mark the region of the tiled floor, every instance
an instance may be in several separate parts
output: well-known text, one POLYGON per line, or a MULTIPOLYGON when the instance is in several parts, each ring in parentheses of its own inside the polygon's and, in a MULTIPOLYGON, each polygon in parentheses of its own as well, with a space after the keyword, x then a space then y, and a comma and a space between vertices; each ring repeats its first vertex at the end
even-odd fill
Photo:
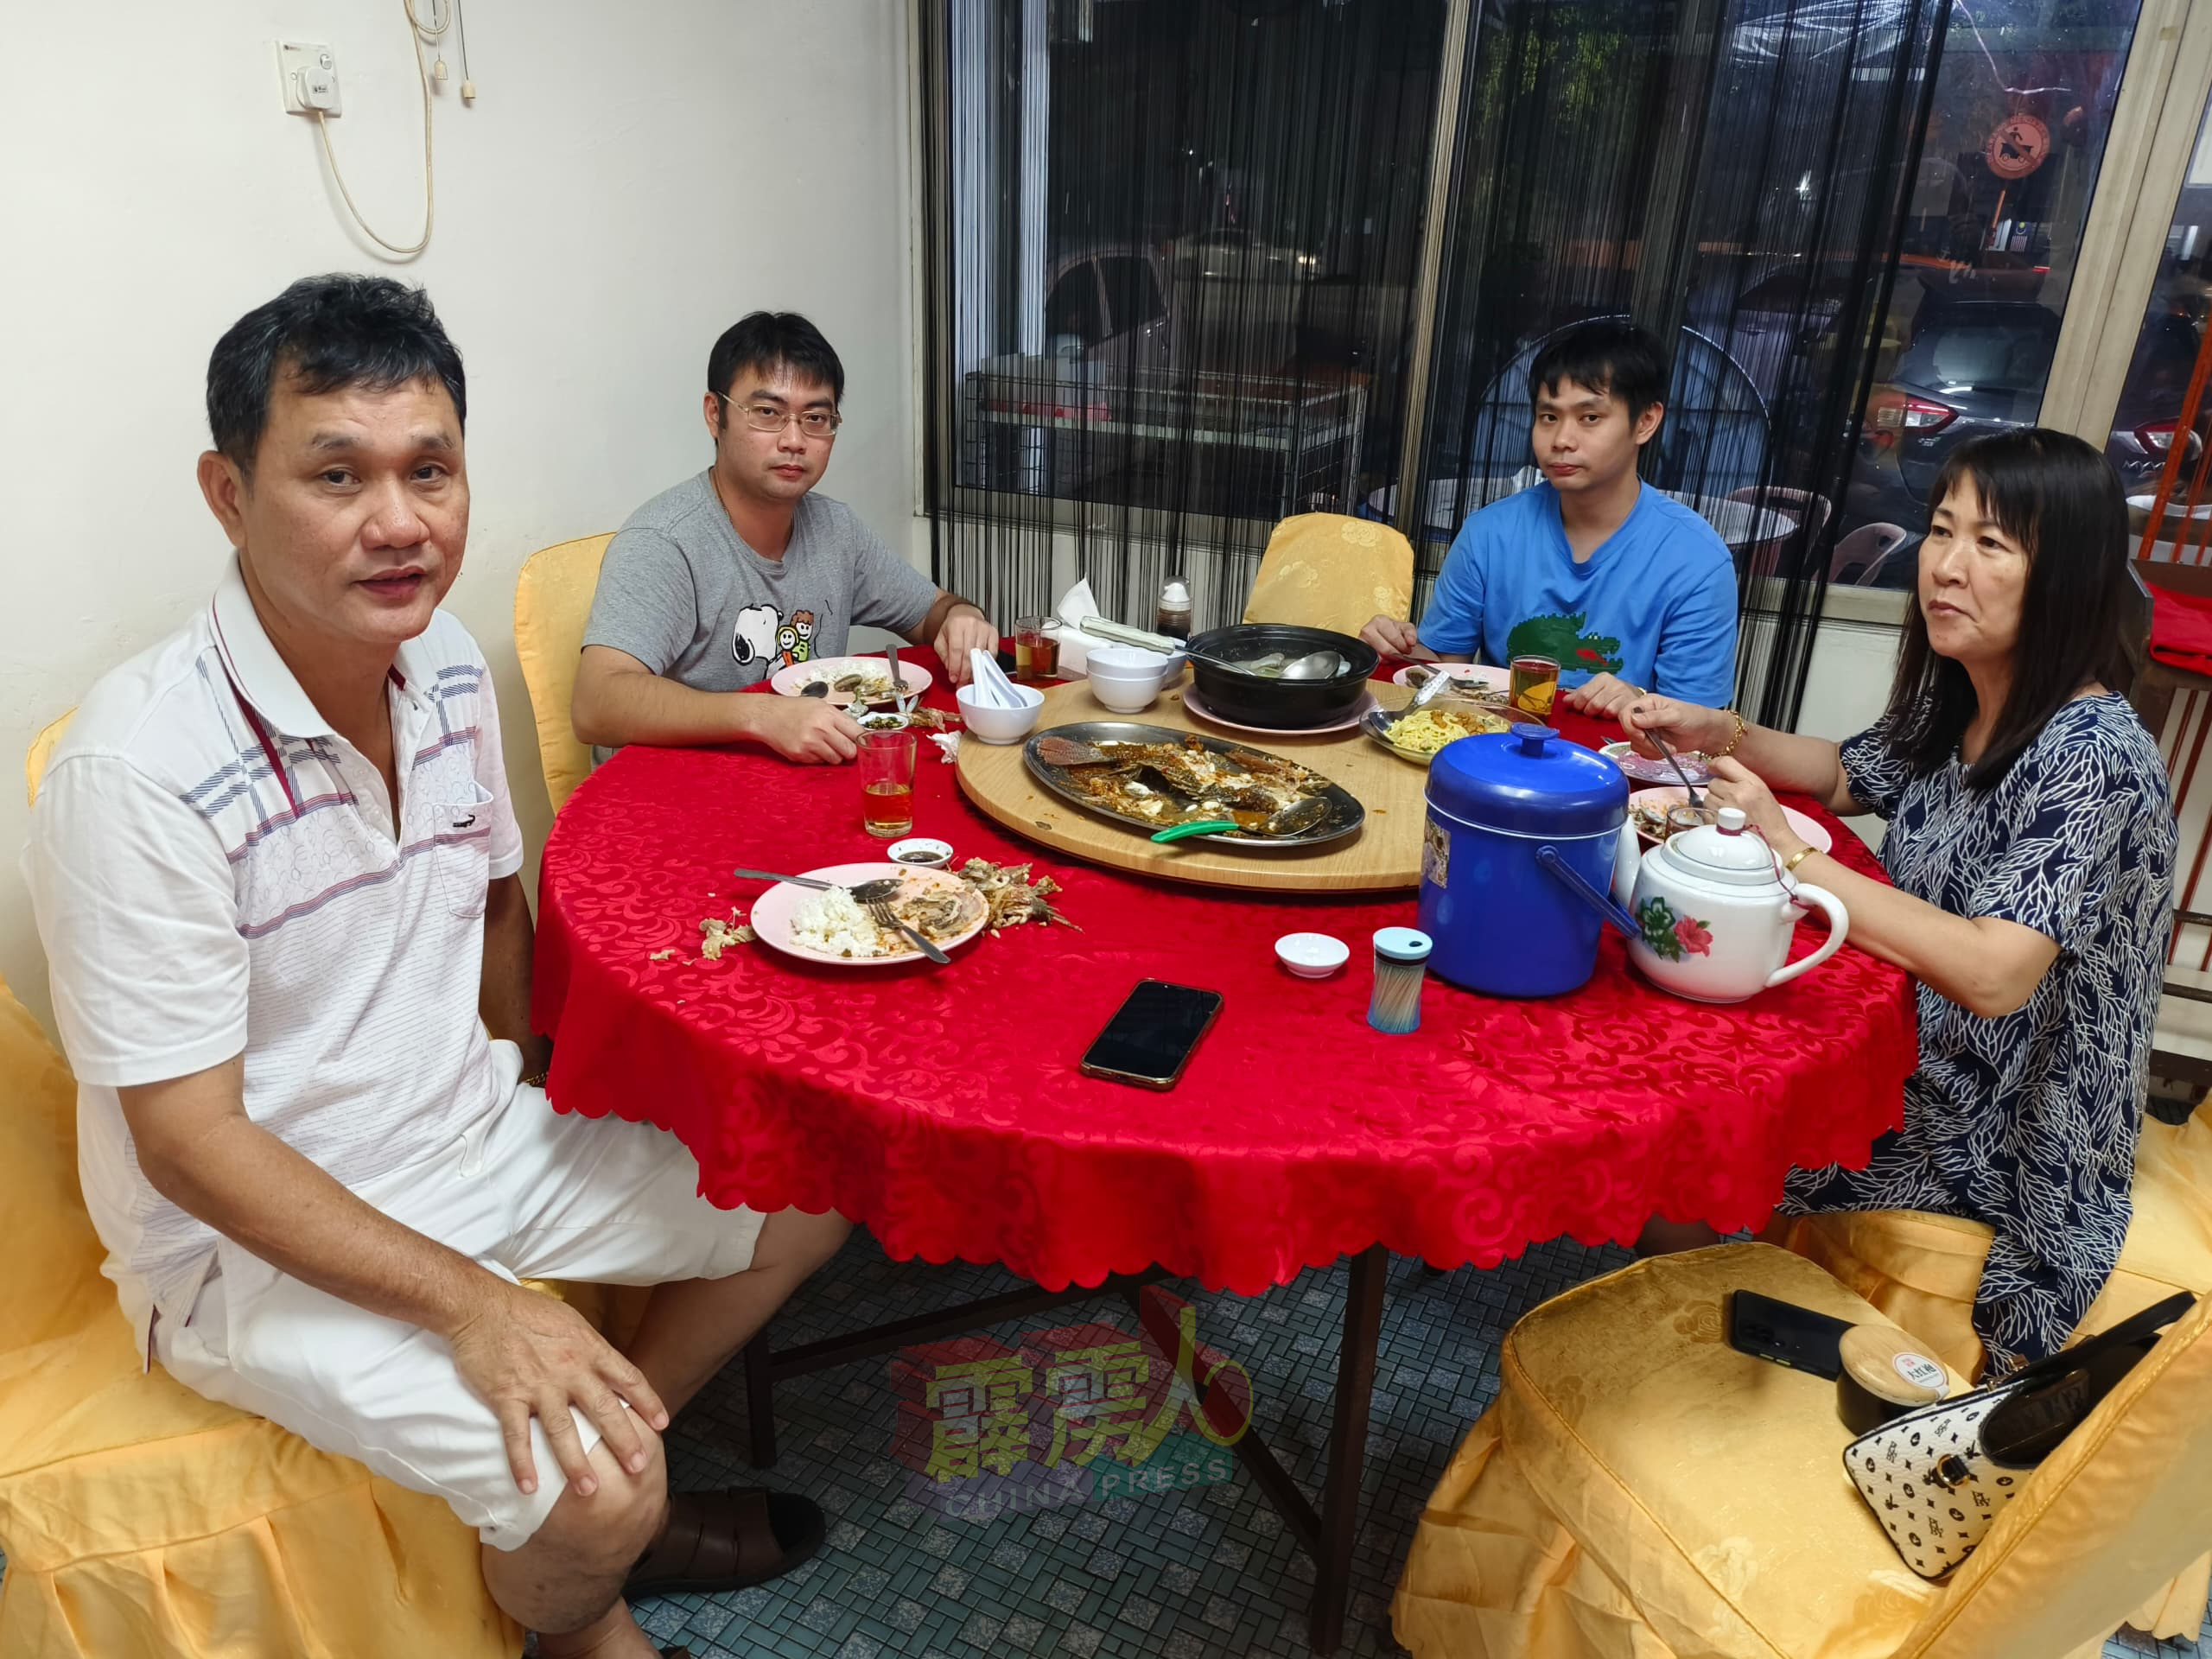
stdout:
MULTIPOLYGON (((1303 1654, 1312 1567, 1241 1470, 1225 1484, 1001 1516, 989 1522, 951 1519, 913 1502, 910 1471, 890 1452, 899 1396, 886 1362, 872 1360, 785 1384, 777 1395, 782 1450, 773 1484, 812 1495, 833 1518, 829 1542, 817 1559, 775 1585, 732 1597, 672 1597, 639 1608, 650 1631, 702 1656, 834 1656, 836 1659, 1021 1654, 1207 1659, 1303 1654)), ((1562 1242, 1492 1271, 1427 1276, 1410 1261, 1390 1268, 1345 1655, 1395 1655, 1387 1620, 1388 1599, 1421 1505, 1462 1431, 1495 1392, 1497 1343, 1510 1324, 1537 1302, 1626 1258, 1562 1242)), ((1256 1300, 1194 1293, 1199 1336, 1239 1359, 1260 1383, 1256 1427, 1311 1497, 1319 1490, 1341 1313, 1342 1270, 1312 1271, 1256 1300)), ((779 1323, 779 1344, 811 1340, 1012 1287, 995 1270, 888 1264, 863 1234, 799 1295, 779 1323)), ((678 1487, 746 1478, 743 1387, 734 1369, 690 1412, 671 1437, 671 1476, 678 1487)), ((1122 1304, 1103 1300, 1018 1321, 992 1334, 1010 1348, 1027 1332, 1093 1319, 1130 1325, 1122 1304)), ((2212 1638, 2198 1648, 2113 1641, 2108 1659, 2212 1659, 2212 1638)))
MULTIPOLYGON (((782 1455, 772 1484, 811 1495, 830 1515, 831 1532, 817 1558, 776 1584, 734 1596, 664 1598, 638 1609, 650 1632, 707 1659, 803 1656, 837 1659, 969 1659, 977 1655, 1033 1654, 1123 1659, 1223 1659, 1303 1655, 1312 1567, 1241 1470, 1223 1484, 1005 1515, 988 1522, 953 1519, 913 1500, 920 1484, 891 1451, 901 1395, 889 1363, 876 1359, 788 1382, 777 1393, 782 1455)), ((1545 1298, 1626 1258, 1557 1243, 1493 1271, 1428 1276, 1409 1261, 1391 1263, 1345 1655, 1395 1655, 1386 1618, 1389 1596, 1419 1510, 1460 1433, 1495 1392, 1497 1342, 1515 1319, 1545 1298)), ((1341 1309, 1341 1271, 1312 1272, 1255 1300, 1194 1294, 1199 1338, 1235 1356, 1258 1382, 1257 1427, 1312 1497, 1320 1476, 1341 1309)), ((785 1345, 855 1330, 1013 1287, 996 1270, 888 1263, 861 1233, 779 1320, 778 1340, 785 1345)), ((734 1367, 688 1411, 670 1438, 671 1476, 678 1487, 747 1480, 744 1387, 734 1367)), ((992 1334, 1011 1348, 1027 1333, 1093 1320, 1128 1326, 1122 1305, 1103 1299, 1020 1320, 992 1334)), ((2212 1637, 2195 1649, 2127 1635, 2107 1643, 2107 1659, 2212 1659, 2212 1637)))

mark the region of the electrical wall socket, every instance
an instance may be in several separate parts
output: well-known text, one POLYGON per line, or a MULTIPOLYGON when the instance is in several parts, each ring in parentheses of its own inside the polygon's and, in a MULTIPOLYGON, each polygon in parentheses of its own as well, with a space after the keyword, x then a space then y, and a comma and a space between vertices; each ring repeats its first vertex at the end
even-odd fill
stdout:
POLYGON ((340 86, 333 49, 326 44, 280 41, 276 45, 285 111, 303 115, 334 117, 342 113, 340 86))

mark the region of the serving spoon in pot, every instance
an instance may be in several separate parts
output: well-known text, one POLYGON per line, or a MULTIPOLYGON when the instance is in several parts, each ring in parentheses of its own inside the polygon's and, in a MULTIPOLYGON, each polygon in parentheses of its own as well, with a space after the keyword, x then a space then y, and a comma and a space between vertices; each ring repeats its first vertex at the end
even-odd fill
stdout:
POLYGON ((1193 658, 1254 678, 1303 681, 1332 678, 1343 671, 1343 658, 1334 651, 1322 649, 1287 661, 1276 675, 1262 673, 1246 662, 1239 662, 1210 653, 1192 652, 1189 653, 1193 658))

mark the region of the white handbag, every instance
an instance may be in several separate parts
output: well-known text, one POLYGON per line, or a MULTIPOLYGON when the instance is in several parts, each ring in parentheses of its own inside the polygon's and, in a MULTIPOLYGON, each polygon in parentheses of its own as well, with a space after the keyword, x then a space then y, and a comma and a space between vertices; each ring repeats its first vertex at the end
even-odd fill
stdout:
POLYGON ((1847 1470, 1906 1564, 1923 1578, 1937 1579, 1956 1567, 1975 1548, 2036 1467, 2153 1345, 2158 1332, 2183 1316, 2194 1298, 2181 1293, 2075 1347, 2028 1365, 1997 1384, 1901 1415, 1854 1440, 1844 1453, 1847 1470))

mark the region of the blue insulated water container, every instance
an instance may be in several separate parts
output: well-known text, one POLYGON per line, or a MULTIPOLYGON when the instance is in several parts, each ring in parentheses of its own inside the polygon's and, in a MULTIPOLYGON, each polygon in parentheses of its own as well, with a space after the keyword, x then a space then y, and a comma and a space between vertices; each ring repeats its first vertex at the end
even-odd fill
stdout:
POLYGON ((1489 995, 1521 998, 1560 995, 1585 984, 1594 970, 1601 917, 1558 875, 1546 869, 1537 855, 1547 846, 1601 893, 1609 891, 1619 830, 1626 816, 1628 782, 1613 761, 1543 727, 1522 725, 1508 733, 1471 736, 1449 744, 1435 756, 1428 776, 1418 925, 1434 942, 1428 969, 1448 981, 1489 995))

